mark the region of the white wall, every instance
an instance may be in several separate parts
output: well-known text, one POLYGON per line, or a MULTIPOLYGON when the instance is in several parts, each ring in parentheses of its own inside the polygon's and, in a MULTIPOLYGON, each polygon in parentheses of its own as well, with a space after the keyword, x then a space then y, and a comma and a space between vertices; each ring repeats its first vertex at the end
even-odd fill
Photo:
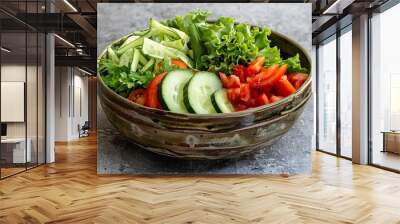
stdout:
POLYGON ((78 69, 70 67, 56 67, 55 100, 55 141, 70 141, 79 138, 78 125, 83 125, 88 119, 88 78, 81 72, 78 69))

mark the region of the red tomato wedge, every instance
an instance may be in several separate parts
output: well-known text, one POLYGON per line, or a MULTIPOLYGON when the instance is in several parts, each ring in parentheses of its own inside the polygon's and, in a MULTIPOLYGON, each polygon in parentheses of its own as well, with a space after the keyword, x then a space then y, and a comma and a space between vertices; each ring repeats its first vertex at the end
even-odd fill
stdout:
POLYGON ((233 70, 233 74, 239 77, 239 78, 241 82, 246 82, 246 68, 242 65, 238 65, 234 66, 233 70))
POLYGON ((158 91, 160 83, 167 73, 165 72, 158 75, 151 80, 148 87, 147 87, 145 95, 145 106, 147 106, 153 108, 157 108, 161 109, 161 105, 158 98, 158 91))
POLYGON ((171 62, 171 64, 175 65, 179 68, 182 69, 187 69, 188 67, 182 60, 178 59, 172 59, 171 62))
POLYGON ((258 106, 263 106, 261 105, 269 104, 269 100, 266 94, 264 93, 260 95, 259 95, 256 100, 258 106))
POLYGON ((240 87, 240 78, 238 76, 234 75, 226 76, 227 75, 221 72, 220 71, 219 75, 224 88, 236 88, 240 87))
POLYGON ((293 86, 297 89, 299 89, 306 80, 307 80, 308 76, 307 74, 303 73, 291 73, 287 75, 288 80, 290 81, 293 86))
POLYGON ((227 96, 230 101, 231 102, 235 102, 239 100, 240 96, 240 88, 230 88, 228 89, 227 90, 227 96))
POLYGON ((261 57, 258 57, 253 61, 248 66, 246 70, 246 75, 249 76, 253 76, 260 72, 261 70, 264 66, 265 58, 263 56, 259 56, 261 57))
POLYGON ((292 94, 297 91, 296 90, 294 86, 290 83, 286 76, 283 76, 282 78, 275 83, 274 88, 277 94, 277 95, 286 97, 292 94))
POLYGON ((279 101, 283 99, 283 97, 279 96, 272 95, 270 98, 271 103, 273 103, 279 101))
POLYGON ((274 74, 264 80, 263 80, 259 83, 260 87, 266 91, 271 88, 272 88, 275 83, 281 79, 281 78, 285 73, 289 65, 285 64, 280 67, 279 68, 274 74))
POLYGON ((240 100, 245 101, 243 102, 248 102, 250 100, 251 96, 250 92, 250 88, 249 84, 245 83, 241 84, 240 85, 240 100))
POLYGON ((253 78, 249 80, 249 83, 252 88, 257 88, 261 86, 262 79, 263 80, 265 80, 269 78, 276 73, 276 72, 279 68, 279 65, 277 64, 275 64, 265 69, 262 69, 260 73, 259 73, 253 78))
POLYGON ((143 105, 145 104, 146 96, 145 98, 146 93, 146 90, 144 89, 138 89, 134 90, 129 94, 128 99, 133 102, 137 103, 141 105, 143 105))

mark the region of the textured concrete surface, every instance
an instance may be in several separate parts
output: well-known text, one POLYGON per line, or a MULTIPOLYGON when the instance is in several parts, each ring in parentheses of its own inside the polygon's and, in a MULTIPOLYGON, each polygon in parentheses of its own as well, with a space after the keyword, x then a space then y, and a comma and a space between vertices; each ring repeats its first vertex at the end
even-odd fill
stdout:
MULTIPOLYGON (((168 158, 145 151, 127 140, 110 124, 102 110, 99 103, 98 107, 98 165, 97 169, 99 174, 130 174, 134 175, 184 174, 288 174, 309 173, 311 169, 311 157, 313 129, 313 103, 312 98, 307 104, 303 113, 290 131, 273 145, 259 152, 239 159, 214 161, 190 161, 168 158)), ((222 16, 232 16, 238 21, 261 26, 268 26, 273 30, 288 36, 302 45, 310 52, 311 48, 311 4, 284 4, 242 3, 238 4, 198 3, 165 4, 157 3, 127 3, 123 4, 109 3, 100 3, 98 7, 98 54, 102 51, 110 42, 130 32, 148 27, 150 17, 160 20, 172 18, 177 15, 182 15, 194 9, 209 9, 213 14, 211 18, 222 16)))

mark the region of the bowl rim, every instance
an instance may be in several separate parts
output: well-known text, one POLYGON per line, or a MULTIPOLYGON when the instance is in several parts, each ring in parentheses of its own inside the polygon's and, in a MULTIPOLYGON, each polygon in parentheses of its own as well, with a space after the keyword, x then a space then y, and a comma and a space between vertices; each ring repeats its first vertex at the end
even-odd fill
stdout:
MULTIPOLYGON (((147 110, 150 112, 159 113, 163 113, 168 116, 168 115, 173 116, 177 118, 183 118, 188 119, 192 118, 201 119, 230 118, 236 118, 245 117, 259 111, 264 110, 278 106, 285 103, 290 102, 295 98, 302 94, 311 83, 312 79, 312 62, 308 51, 302 46, 295 41, 285 35, 275 31, 271 30, 271 34, 273 34, 283 39, 285 39, 293 45, 302 51, 308 61, 310 65, 310 72, 307 79, 300 88, 294 93, 286 97, 282 100, 269 104, 252 108, 247 109, 242 111, 238 111, 227 113, 202 114, 186 113, 180 113, 154 108, 147 107, 136 103, 131 101, 124 97, 118 94, 107 86, 104 82, 99 72, 97 70, 97 75, 98 83, 100 83, 102 91, 105 91, 113 97, 125 103, 125 105, 132 109, 137 109, 136 107, 147 110)), ((124 38, 126 38, 133 34, 132 32, 113 41, 104 48, 97 58, 97 65, 106 52, 108 47, 118 42, 124 38)), ((307 102, 309 98, 308 96, 307 102)))

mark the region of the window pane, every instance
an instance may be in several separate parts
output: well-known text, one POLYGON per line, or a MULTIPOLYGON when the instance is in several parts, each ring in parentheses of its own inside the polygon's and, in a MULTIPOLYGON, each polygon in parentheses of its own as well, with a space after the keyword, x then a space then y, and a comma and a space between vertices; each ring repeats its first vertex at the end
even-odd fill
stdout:
POLYGON ((26 32, 8 32, 1 34, 1 47, 8 50, 1 50, 1 116, 1 122, 3 126, 1 145, 1 176, 2 178, 25 170, 26 161, 30 162, 30 142, 26 140, 26 122, 24 114, 25 107, 26 75, 26 32))
POLYGON ((352 158, 352 34, 351 30, 341 35, 340 40, 340 63, 341 67, 340 88, 340 109, 341 131, 341 155, 352 158))
POLYGON ((333 40, 325 44, 320 46, 318 50, 319 61, 318 86, 318 116, 319 120, 318 125, 318 145, 319 149, 333 153, 336 153, 336 41, 334 37, 333 40))
POLYGON ((380 14, 375 15, 372 19, 372 75, 371 79, 372 94, 371 105, 372 110, 371 114, 372 128, 372 163, 398 170, 400 170, 400 107, 399 103, 400 87, 400 69, 399 64, 400 40, 400 34, 397 29, 392 28, 397 27, 400 20, 400 3, 392 8, 380 14), (385 135, 381 132, 387 132, 385 135))

